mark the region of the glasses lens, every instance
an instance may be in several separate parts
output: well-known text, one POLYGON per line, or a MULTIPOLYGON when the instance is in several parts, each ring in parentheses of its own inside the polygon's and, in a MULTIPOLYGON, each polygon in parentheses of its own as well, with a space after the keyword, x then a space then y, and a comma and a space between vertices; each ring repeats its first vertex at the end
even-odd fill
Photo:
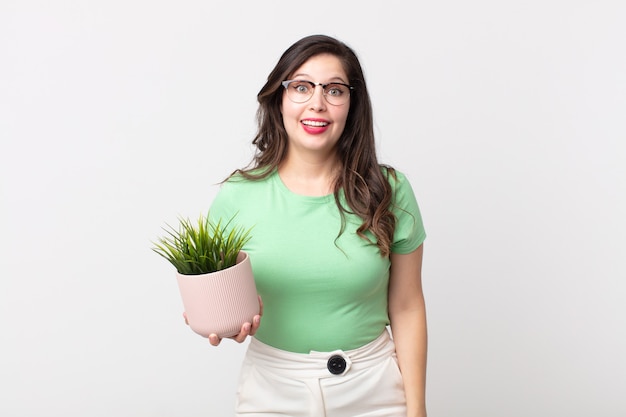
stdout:
MULTIPOLYGON (((296 103, 303 103, 308 101, 314 93, 316 86, 314 83, 304 80, 295 80, 293 81, 287 81, 283 82, 290 100, 296 103)), ((339 83, 331 83, 323 86, 323 95, 328 103, 334 105, 341 105, 347 103, 350 98, 350 87, 339 83)))
POLYGON ((291 81, 287 86, 287 92, 289 99, 296 103, 302 103, 308 101, 312 95, 314 91, 314 87, 309 83, 305 81, 291 81))
POLYGON ((346 86, 342 84, 328 84, 324 89, 324 94, 326 98, 329 103, 334 105, 338 105, 346 103, 349 99, 350 95, 350 89, 346 86))

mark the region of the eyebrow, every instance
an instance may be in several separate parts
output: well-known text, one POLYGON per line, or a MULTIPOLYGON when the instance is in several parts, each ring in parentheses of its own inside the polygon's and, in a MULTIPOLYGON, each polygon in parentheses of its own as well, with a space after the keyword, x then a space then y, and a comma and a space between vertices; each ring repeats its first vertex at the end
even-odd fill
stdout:
MULTIPOLYGON (((348 83, 344 79, 339 76, 335 76, 330 78, 330 83, 335 82, 348 83)), ((301 77, 306 79, 307 81, 311 78, 309 74, 300 73, 292 75, 292 78, 297 78, 301 77)))

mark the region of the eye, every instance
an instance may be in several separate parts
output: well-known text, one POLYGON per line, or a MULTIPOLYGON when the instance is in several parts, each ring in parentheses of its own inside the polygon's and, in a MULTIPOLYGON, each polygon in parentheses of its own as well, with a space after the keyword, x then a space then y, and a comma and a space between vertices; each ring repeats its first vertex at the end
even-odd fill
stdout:
POLYGON ((343 86, 339 84, 331 84, 326 87, 327 92, 327 96, 328 95, 335 97, 339 97, 346 93, 346 87, 343 86))
POLYGON ((291 86, 296 93, 301 94, 308 94, 310 89, 310 85, 308 83, 304 82, 295 82, 291 83, 291 86))

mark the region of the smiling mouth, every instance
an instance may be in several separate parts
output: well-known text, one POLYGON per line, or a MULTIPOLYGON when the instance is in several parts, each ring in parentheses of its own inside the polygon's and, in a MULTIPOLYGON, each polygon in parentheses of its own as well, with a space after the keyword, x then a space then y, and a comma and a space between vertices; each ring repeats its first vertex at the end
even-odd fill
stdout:
POLYGON ((307 120, 303 120, 301 123, 307 126, 316 127, 324 127, 329 125, 329 123, 328 122, 316 121, 307 120))

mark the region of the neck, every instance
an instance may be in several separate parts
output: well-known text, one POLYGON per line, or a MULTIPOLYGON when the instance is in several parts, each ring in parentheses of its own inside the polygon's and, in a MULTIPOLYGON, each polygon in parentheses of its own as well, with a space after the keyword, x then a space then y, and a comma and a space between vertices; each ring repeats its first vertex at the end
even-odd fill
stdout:
POLYGON ((282 181, 292 192, 303 195, 314 196, 321 196, 332 194, 334 190, 334 183, 340 168, 340 164, 335 155, 329 158, 304 158, 294 155, 288 155, 278 168, 278 172, 282 181))

